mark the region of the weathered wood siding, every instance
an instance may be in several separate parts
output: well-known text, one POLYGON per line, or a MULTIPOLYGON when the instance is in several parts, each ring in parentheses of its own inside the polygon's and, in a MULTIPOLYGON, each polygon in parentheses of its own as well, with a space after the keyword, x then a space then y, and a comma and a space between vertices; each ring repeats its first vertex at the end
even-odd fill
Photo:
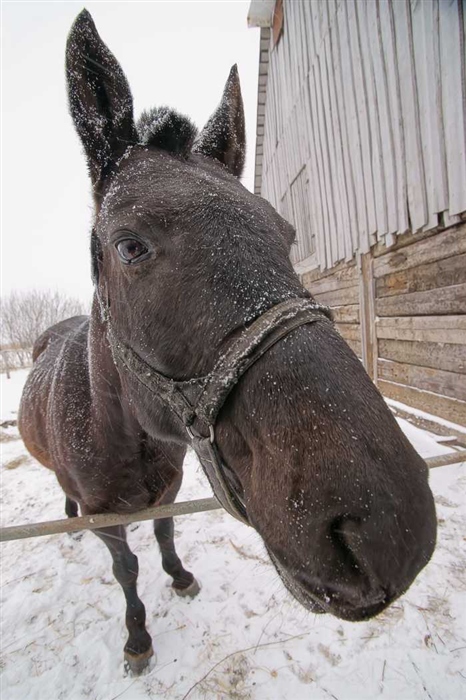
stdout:
POLYGON ((303 275, 303 283, 312 293, 316 300, 331 307, 336 325, 341 334, 358 356, 362 357, 360 317, 359 282, 358 269, 355 262, 352 261, 335 266, 332 270, 328 270, 323 273, 317 269, 308 272, 303 275))
POLYGON ((401 238, 391 250, 379 245, 373 252, 375 311, 374 321, 377 341, 377 381, 380 389, 386 396, 466 426, 466 224, 461 224, 426 237, 409 235, 401 238))
POLYGON ((377 241, 391 246, 399 234, 429 230, 458 223, 466 210, 466 121, 464 0, 283 0, 284 22, 281 38, 274 46, 273 33, 264 30, 261 46, 262 80, 259 97, 261 134, 258 142, 256 190, 269 200, 297 228, 297 242, 292 251, 292 261, 304 268, 332 269, 339 261, 351 260, 356 253, 366 254, 377 241))
POLYGON ((333 307, 337 328, 365 365, 382 392, 388 397, 459 424, 466 425, 466 253, 466 224, 462 223, 443 231, 401 236, 391 248, 379 245, 359 260, 340 263, 330 270, 323 271, 316 269, 302 275, 303 282, 317 299, 333 307), (364 267, 370 270, 367 278, 364 267))
POLYGON ((466 426, 466 105, 464 0, 283 0, 283 27, 275 15, 272 31, 262 28, 255 191, 268 199, 297 229, 297 240, 291 254, 295 268, 315 298, 333 308, 336 326, 386 396, 466 426))

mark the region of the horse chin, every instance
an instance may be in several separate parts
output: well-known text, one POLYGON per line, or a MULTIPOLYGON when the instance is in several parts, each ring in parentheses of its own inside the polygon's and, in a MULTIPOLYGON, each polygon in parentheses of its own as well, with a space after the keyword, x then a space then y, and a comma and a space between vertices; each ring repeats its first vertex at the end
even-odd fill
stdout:
POLYGON ((295 576, 294 578, 269 550, 269 555, 276 570, 285 586, 292 596, 307 610, 315 614, 330 614, 333 616, 346 621, 355 622, 369 620, 382 612, 394 600, 387 595, 380 596, 377 602, 353 608, 340 603, 335 599, 324 593, 317 593, 309 591, 295 576))
POLYGON ((305 589, 300 583, 295 580, 279 562, 275 556, 268 549, 268 553, 272 562, 284 585, 294 598, 307 610, 316 614, 324 614, 329 611, 305 589))
POLYGON ((297 602, 301 604, 306 610, 315 614, 325 614, 330 611, 327 610, 318 602, 303 588, 299 584, 295 583, 292 579, 288 578, 279 571, 279 574, 285 586, 297 602))

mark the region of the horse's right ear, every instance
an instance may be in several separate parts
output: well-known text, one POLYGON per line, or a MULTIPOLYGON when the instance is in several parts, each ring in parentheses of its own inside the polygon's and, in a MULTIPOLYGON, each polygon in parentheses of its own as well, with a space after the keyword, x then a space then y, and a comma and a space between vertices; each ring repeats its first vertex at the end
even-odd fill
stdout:
POLYGON ((82 142, 87 159, 91 178, 94 186, 105 179, 114 163, 122 156, 128 146, 138 141, 134 122, 132 97, 127 80, 118 62, 99 36, 91 16, 87 10, 83 10, 76 19, 69 34, 66 50, 66 71, 70 111, 75 127, 82 142))

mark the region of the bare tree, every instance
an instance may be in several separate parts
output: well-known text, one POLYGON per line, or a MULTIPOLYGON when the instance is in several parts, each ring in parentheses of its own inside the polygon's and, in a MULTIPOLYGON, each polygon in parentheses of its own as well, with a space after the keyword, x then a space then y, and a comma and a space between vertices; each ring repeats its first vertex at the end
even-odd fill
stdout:
POLYGON ((69 317, 84 314, 88 312, 83 302, 78 299, 50 290, 31 290, 33 291, 14 292, 2 299, 0 312, 1 322, 1 346, 2 364, 6 367, 18 366, 23 367, 30 363, 32 358, 31 354, 34 342, 47 328, 69 317))

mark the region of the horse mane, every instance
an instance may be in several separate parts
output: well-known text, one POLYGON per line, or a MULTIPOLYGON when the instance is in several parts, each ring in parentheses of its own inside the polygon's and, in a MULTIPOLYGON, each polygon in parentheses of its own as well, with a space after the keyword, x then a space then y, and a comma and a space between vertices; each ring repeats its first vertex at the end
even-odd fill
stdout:
POLYGON ((136 125, 139 141, 144 145, 156 147, 178 156, 187 157, 190 152, 197 134, 197 129, 189 118, 166 106, 150 109, 152 110, 143 111, 136 125))

